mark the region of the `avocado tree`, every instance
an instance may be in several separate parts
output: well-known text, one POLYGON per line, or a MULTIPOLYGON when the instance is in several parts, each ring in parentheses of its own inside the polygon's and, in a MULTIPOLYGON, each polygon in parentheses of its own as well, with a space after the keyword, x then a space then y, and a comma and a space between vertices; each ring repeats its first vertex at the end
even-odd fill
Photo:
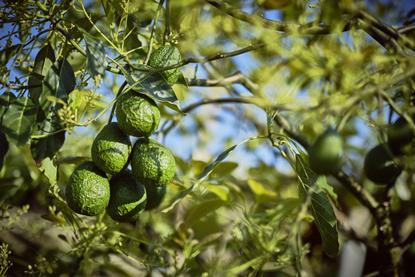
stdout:
POLYGON ((415 139, 415 7, 411 1, 189 0, 114 0, 84 1, 80 0, 28 1, 3 1, 0 5, 1 48, 0 117, 0 275, 17 276, 27 274, 59 276, 138 276, 147 275, 214 276, 254 275, 286 276, 329 276, 351 274, 378 276, 413 276, 415 252, 415 139), (360 264, 350 262, 350 256, 358 257, 360 264))

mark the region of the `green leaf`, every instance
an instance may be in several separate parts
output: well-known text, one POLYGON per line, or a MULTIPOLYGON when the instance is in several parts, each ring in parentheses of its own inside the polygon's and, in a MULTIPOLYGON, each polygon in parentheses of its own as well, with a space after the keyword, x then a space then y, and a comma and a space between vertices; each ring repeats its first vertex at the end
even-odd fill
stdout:
POLYGON ((52 110, 47 114, 47 118, 42 122, 37 124, 37 130, 35 130, 34 134, 47 136, 39 139, 33 139, 31 142, 31 153, 33 158, 36 162, 40 162, 46 158, 52 158, 55 154, 63 145, 65 138, 65 132, 60 124, 58 116, 52 110))
POLYGON ((211 199, 203 202, 189 209, 184 219, 184 224, 188 227, 190 227, 197 221, 218 209, 226 204, 226 202, 225 202, 220 199, 211 199))
POLYGON ((49 111, 51 107, 54 103, 49 100, 50 96, 63 100, 66 100, 70 92, 74 90, 76 84, 76 80, 71 65, 65 60, 55 62, 49 70, 43 81, 43 90, 41 95, 39 101, 45 114, 49 111))
POLYGON ((161 102, 165 104, 169 107, 177 111, 180 111, 179 102, 172 88, 163 77, 161 73, 155 72, 151 72, 152 68, 148 66, 144 65, 135 65, 139 69, 132 71, 128 72, 127 70, 122 68, 121 70, 131 88, 132 89, 144 94, 151 98, 157 102, 161 102))
POLYGON ((67 56, 67 60, 73 69, 74 73, 83 69, 86 63, 86 57, 81 53, 77 51, 73 51, 67 56))
POLYGON ((106 68, 108 64, 107 57, 103 41, 97 41, 89 37, 85 38, 86 43, 87 65, 86 69, 95 80, 96 80, 102 76, 104 76, 106 68))
POLYGON ((223 162, 218 166, 216 167, 212 173, 216 178, 221 177, 229 176, 233 170, 234 170, 238 167, 238 163, 232 162, 223 162))
MULTIPOLYGON (((8 110, 9 106, 17 99, 15 95, 13 93, 6 91, 5 93, 0 96, 0 119, 2 118, 4 113, 8 110)), ((1 123, 1 119, 0 121, 1 123)))
POLYGON ((230 199, 230 191, 228 187, 223 185, 221 185, 207 184, 206 187, 209 191, 213 193, 217 196, 223 201, 229 201, 230 199))
POLYGON ((42 47, 36 56, 34 64, 33 70, 28 80, 29 92, 30 97, 34 103, 38 103, 38 100, 42 93, 42 82, 44 77, 48 72, 52 66, 55 61, 55 56, 53 48, 48 44, 42 47))
POLYGON ((264 256, 260 256, 250 260, 242 264, 231 268, 228 272, 229 275, 231 276, 235 276, 246 270, 251 267, 254 267, 258 266, 263 263, 263 261, 267 258, 264 254, 264 256))
POLYGON ((197 178, 196 182, 193 185, 186 189, 180 192, 174 197, 172 202, 166 207, 161 211, 165 213, 166 213, 170 211, 185 197, 189 194, 202 183, 203 183, 212 172, 229 154, 231 152, 237 147, 247 142, 257 139, 261 138, 259 137, 254 137, 243 140, 238 144, 237 144, 230 147, 220 154, 214 161, 210 163, 206 166, 204 168, 197 178))
POLYGON ((2 124, 2 128, 4 132, 8 137, 13 142, 18 145, 22 145, 26 143, 30 137, 32 126, 36 123, 36 118, 37 110, 30 98, 26 97, 22 97, 13 102, 3 116, 2 124))
POLYGON ((49 181, 49 183, 53 185, 57 183, 57 167, 54 165, 52 160, 50 159, 46 159, 44 160, 43 160, 39 168, 42 173, 46 176, 49 181))
POLYGON ((208 177, 213 170, 232 152, 239 144, 237 144, 230 147, 223 152, 212 162, 205 167, 199 175, 198 178, 199 180, 203 180, 208 177))
POLYGON ((252 179, 248 179, 248 184, 250 188, 254 194, 257 201, 258 202, 266 202, 275 200, 277 198, 277 194, 276 192, 265 187, 265 186, 258 182, 252 179))
POLYGON ((312 172, 308 165, 307 160, 303 155, 296 155, 296 171, 298 175, 300 183, 300 195, 304 198, 310 193, 311 200, 310 207, 315 220, 315 223, 318 229, 322 239, 323 249, 328 256, 336 256, 339 250, 337 222, 332 206, 325 192, 319 188, 327 186, 327 182, 325 176, 316 176, 316 174, 312 172))

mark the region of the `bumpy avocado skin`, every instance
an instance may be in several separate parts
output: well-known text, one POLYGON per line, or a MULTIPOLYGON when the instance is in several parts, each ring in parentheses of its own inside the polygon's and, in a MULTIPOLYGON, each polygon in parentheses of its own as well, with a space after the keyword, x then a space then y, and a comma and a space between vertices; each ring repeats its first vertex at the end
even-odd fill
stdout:
POLYGON ((103 212, 109 203, 110 195, 110 187, 109 182, 104 173, 91 162, 85 162, 75 169, 70 178, 65 193, 67 202, 70 208, 77 213, 90 216, 97 215, 103 212))
POLYGON ((170 150, 161 144, 154 140, 149 138, 139 138, 133 148, 131 159, 132 172, 139 182, 143 183, 146 187, 150 185, 155 186, 159 186, 166 185, 171 182, 174 177, 176 169, 175 160, 170 150))
POLYGON ((340 135, 334 130, 329 128, 321 135, 317 138, 314 144, 310 147, 309 152, 309 157, 310 167, 318 174, 333 174, 337 172, 341 169, 343 161, 343 141, 340 135))
MULTIPOLYGON (((161 68, 166 67, 177 64, 182 60, 181 55, 177 47, 170 45, 164 45, 153 51, 150 57, 149 62, 149 66, 156 68, 161 68)), ((175 84, 178 80, 180 76, 180 68, 175 68, 173 69, 167 70, 162 73, 164 77, 170 85, 175 84)))
POLYGON ((124 171, 119 174, 113 177, 110 182, 111 188, 111 195, 109 204, 107 208, 107 212, 111 217, 113 219, 120 222, 128 222, 137 221, 139 214, 143 211, 146 206, 147 200, 147 196, 145 187, 134 178, 130 171, 124 171))
POLYGON ((160 119, 160 112, 156 104, 149 98, 134 91, 130 91, 120 96, 116 105, 116 114, 119 128, 126 134, 128 135, 140 137, 148 137, 157 129, 160 119))
POLYGON ((147 203, 145 209, 146 210, 151 210, 158 207, 161 203, 166 193, 166 185, 148 185, 146 186, 147 196, 147 203))
POLYGON ((395 181, 402 171, 402 168, 397 165, 393 162, 393 158, 390 154, 386 145, 380 144, 370 150, 367 154, 364 161, 364 171, 367 178, 375 183, 380 184, 389 184, 395 181))
POLYGON ((130 140, 128 136, 123 133, 116 123, 112 122, 105 126, 96 137, 92 145, 91 150, 91 156, 93 161, 96 165, 100 169, 105 172, 112 175, 116 174, 122 171, 126 166, 132 149, 130 140))
POLYGON ((413 132, 408 123, 403 117, 399 117, 387 130, 387 139, 388 145, 394 154, 399 155, 403 153, 405 147, 413 141, 415 137, 413 132))

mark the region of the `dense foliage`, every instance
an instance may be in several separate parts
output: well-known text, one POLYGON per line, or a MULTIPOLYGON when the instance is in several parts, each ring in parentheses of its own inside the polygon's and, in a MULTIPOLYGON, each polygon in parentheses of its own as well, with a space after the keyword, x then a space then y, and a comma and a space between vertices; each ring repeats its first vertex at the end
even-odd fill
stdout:
MULTIPOLYGON (((40 1, 29 0, 0 2, 0 63, 0 275, 20 276, 25 274, 60 276, 139 276, 144 275, 217 276, 254 275, 287 276, 329 276, 354 270, 359 274, 415 276, 415 242, 415 148, 414 144, 415 126, 415 8, 411 1, 293 0, 158 0, 40 1), (103 201, 90 203, 100 208, 85 212, 73 202, 86 199, 67 199, 72 174, 78 166, 79 190, 97 185, 82 176, 93 174, 99 176, 106 191, 103 201), (129 140, 118 128, 97 135, 108 122, 115 121, 114 114, 126 122, 139 120, 141 131, 136 136, 153 134, 152 139, 139 138, 132 152, 129 140), (134 177, 108 180, 106 173, 120 172, 130 161, 132 165, 132 175, 150 182, 162 182, 164 186, 121 187, 120 183, 135 183, 134 177), (158 167, 156 156, 164 157, 166 169, 159 175, 144 175, 142 168, 158 167), (99 152, 119 144, 125 149, 111 162, 99 152), (130 210, 143 209, 145 202, 147 210, 129 217, 130 210), (145 115, 136 113, 141 106, 146 108, 145 115), (363 264, 350 263, 351 255, 363 264), (101 169, 91 163, 91 146, 94 160, 101 169)), ((123 133, 133 135, 130 127, 118 124, 123 133)))

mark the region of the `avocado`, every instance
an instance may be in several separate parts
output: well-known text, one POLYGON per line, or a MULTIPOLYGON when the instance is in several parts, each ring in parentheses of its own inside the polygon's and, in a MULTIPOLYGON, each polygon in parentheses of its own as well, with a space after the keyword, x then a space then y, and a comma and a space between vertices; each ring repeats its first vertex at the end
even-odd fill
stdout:
POLYGON ((160 119, 160 112, 154 101, 144 95, 134 91, 129 91, 118 98, 116 105, 116 114, 119 128, 126 134, 128 135, 140 137, 148 137, 157 129, 160 119))
POLYGON ((130 140, 128 136, 123 133, 116 123, 112 122, 114 123, 110 123, 103 128, 95 138, 91 148, 91 156, 93 161, 99 169, 109 174, 113 175, 119 173, 127 164, 132 148, 130 140))
POLYGON ((328 128, 324 133, 319 136, 309 150, 309 163, 312 170, 318 174, 333 174, 337 172, 341 169, 343 162, 343 141, 340 135, 332 128, 328 128))
MULTIPOLYGON (((149 61, 148 65, 152 67, 157 69, 166 67, 180 63, 182 59, 179 51, 177 47, 173 45, 164 45, 152 52, 149 61)), ((180 68, 175 68, 167 70, 162 72, 163 77, 165 78, 168 84, 172 85, 176 83, 181 75, 180 68)))
POLYGON ((111 195, 109 204, 107 208, 107 212, 114 220, 122 222, 129 221, 136 221, 140 213, 146 206, 147 200, 147 196, 145 188, 142 184, 137 181, 130 171, 125 170, 119 174, 112 177, 110 181, 111 189, 111 195))
POLYGON ((73 172, 66 187, 66 200, 70 208, 77 213, 90 216, 97 215, 103 212, 109 203, 110 195, 110 187, 109 182, 104 172, 97 168, 94 163, 89 161, 83 163, 76 168, 73 172))
POLYGON ((146 187, 150 185, 153 186, 159 186, 166 185, 171 182, 175 174, 176 169, 175 160, 170 150, 161 144, 154 140, 149 138, 139 138, 133 148, 131 159, 132 172, 139 182, 143 183, 146 187))
POLYGON ((402 167, 398 166, 393 160, 393 157, 389 151, 388 146, 384 144, 380 144, 370 150, 367 154, 364 161, 364 171, 367 178, 375 183, 380 184, 390 184, 396 181, 396 180, 402 171, 402 167))
POLYGON ((146 210, 151 210, 158 207, 161 203, 166 193, 166 185, 150 185, 150 184, 146 186, 147 196, 147 203, 145 209, 146 210))

